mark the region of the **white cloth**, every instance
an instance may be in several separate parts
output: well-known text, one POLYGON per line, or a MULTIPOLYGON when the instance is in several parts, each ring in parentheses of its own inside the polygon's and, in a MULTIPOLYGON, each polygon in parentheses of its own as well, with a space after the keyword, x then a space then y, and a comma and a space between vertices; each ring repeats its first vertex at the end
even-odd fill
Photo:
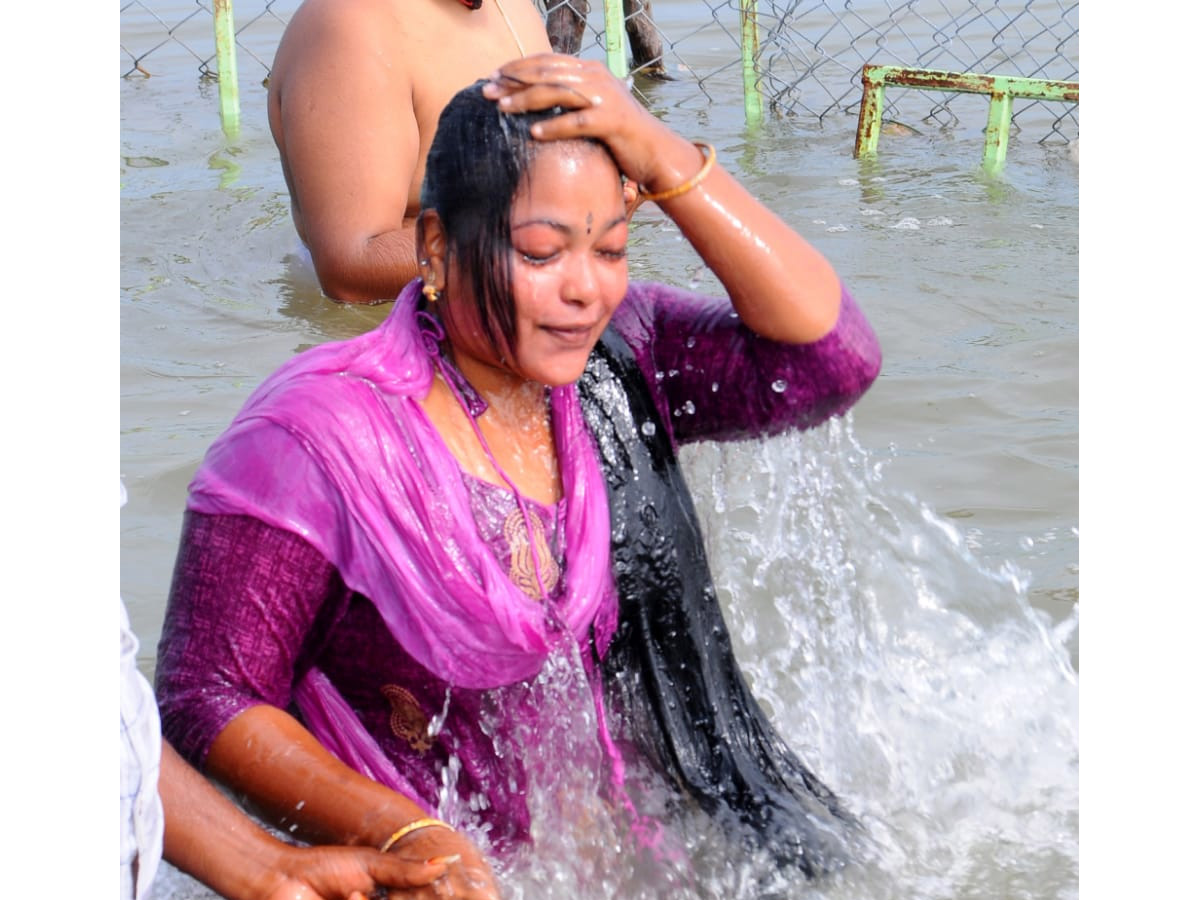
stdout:
POLYGON ((121 900, 147 897, 162 854, 163 830, 163 812, 158 790, 158 782, 161 753, 161 736, 159 716, 151 686, 136 668, 138 641, 131 628, 126 607, 121 600, 121 679, 120 689, 121 741, 121 900))

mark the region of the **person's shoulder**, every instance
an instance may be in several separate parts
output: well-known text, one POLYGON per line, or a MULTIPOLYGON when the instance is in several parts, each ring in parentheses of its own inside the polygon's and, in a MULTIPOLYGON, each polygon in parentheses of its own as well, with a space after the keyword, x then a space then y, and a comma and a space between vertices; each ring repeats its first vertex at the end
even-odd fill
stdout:
POLYGON ((414 18, 409 6, 419 7, 423 4, 401 4, 394 0, 306 0, 293 15, 285 30, 283 41, 303 41, 306 45, 316 42, 342 41, 348 37, 378 40, 382 36, 390 37, 403 31, 402 25, 414 18))

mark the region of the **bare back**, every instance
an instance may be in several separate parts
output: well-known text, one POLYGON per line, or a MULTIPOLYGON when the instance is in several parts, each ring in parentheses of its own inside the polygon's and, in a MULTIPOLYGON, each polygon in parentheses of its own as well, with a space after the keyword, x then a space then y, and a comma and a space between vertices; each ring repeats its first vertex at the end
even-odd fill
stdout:
POLYGON ((480 10, 469 10, 458 0, 306 0, 294 15, 280 43, 271 74, 267 112, 291 198, 296 230, 310 249, 323 287, 330 296, 350 301, 391 298, 417 273, 412 236, 426 154, 442 110, 454 93, 517 57, 550 50, 541 14, 529 0, 485 0, 480 10))

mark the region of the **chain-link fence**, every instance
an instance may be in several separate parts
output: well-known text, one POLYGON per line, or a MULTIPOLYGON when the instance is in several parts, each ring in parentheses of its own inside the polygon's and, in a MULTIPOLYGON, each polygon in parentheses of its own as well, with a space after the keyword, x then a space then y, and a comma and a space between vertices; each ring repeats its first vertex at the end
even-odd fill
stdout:
MULTIPOLYGON (((639 59, 639 37, 631 26, 633 90, 640 91, 646 78, 658 74, 695 87, 681 103, 703 105, 742 87, 742 7, 754 8, 758 26, 757 81, 765 106, 776 114, 825 121, 831 116, 856 114, 861 96, 861 68, 869 63, 1069 81, 1078 80, 1078 2, 1046 0, 756 0, 632 0, 624 0, 627 22, 636 17, 642 43, 648 39, 660 55, 653 59, 639 59)), ((190 63, 201 77, 216 76, 211 4, 206 0, 121 0, 121 76, 148 77, 190 63)), ((278 39, 301 0, 233 0, 239 66, 266 81, 278 39)), ((982 120, 980 98, 961 94, 892 89, 888 94, 885 118, 905 125, 958 126, 960 112, 971 121, 982 120)), ((1031 101, 1014 104, 1013 131, 1027 129, 1035 140, 1067 141, 1078 137, 1078 105, 1031 101)), ((580 55, 604 58, 604 18, 601 0, 538 0, 544 13, 582 17, 580 55)))

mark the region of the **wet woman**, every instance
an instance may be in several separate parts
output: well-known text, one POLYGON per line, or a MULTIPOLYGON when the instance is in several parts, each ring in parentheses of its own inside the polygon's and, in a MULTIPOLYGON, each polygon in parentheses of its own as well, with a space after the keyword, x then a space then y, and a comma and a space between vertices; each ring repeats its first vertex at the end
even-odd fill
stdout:
POLYGON ((417 860, 450 859, 445 879, 402 896, 498 897, 490 864, 531 843, 529 796, 577 762, 537 736, 548 712, 539 676, 564 658, 586 687, 574 696, 593 729, 610 807, 657 853, 653 829, 635 808, 626 765, 647 763, 689 804, 809 875, 842 864, 850 851, 854 820, 785 745, 748 692, 730 649, 690 497, 674 455, 680 442, 741 438, 812 426, 851 407, 879 372, 879 349, 873 333, 826 259, 722 170, 713 148, 681 138, 641 106, 601 65, 564 56, 540 55, 507 64, 489 81, 460 92, 444 111, 429 155, 417 231, 421 278, 404 288, 386 322, 364 336, 300 353, 265 381, 209 451, 192 484, 156 673, 165 734, 183 754, 308 840, 372 845, 417 860), (629 282, 626 258, 630 206, 656 201, 719 278, 729 297, 706 297, 660 284, 629 282))

